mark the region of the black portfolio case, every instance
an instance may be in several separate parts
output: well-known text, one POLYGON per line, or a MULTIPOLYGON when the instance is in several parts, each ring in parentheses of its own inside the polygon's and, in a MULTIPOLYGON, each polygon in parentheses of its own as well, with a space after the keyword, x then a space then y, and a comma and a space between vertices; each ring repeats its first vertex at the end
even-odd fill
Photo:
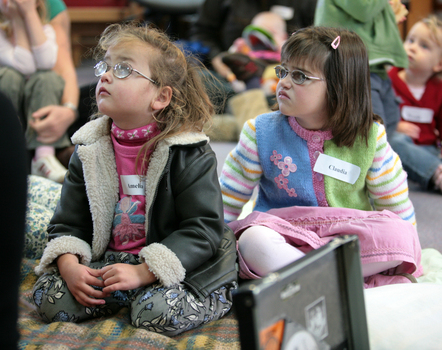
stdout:
POLYGON ((307 254, 302 258, 285 267, 258 280, 244 282, 233 295, 235 313, 238 319, 241 345, 241 349, 295 349, 299 350, 330 349, 369 349, 368 332, 367 328, 358 236, 343 236, 332 241, 328 244, 307 254))

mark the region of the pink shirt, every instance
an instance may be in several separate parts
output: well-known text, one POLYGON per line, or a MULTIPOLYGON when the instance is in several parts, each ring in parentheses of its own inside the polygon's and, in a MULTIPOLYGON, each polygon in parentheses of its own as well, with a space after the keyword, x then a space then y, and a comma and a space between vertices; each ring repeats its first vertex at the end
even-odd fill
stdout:
MULTIPOLYGON (((129 130, 123 130, 112 124, 111 134, 115 155, 117 171, 119 175, 119 193, 120 201, 116 204, 111 238, 108 249, 113 251, 126 252, 136 255, 145 245, 146 232, 145 231, 145 193, 144 174, 147 172, 142 169, 142 157, 140 157, 137 171, 136 166, 136 162, 138 154, 144 144, 152 138, 160 133, 156 123, 152 123, 140 128, 129 130)), ((153 150, 149 150, 148 155, 149 158, 153 150)))

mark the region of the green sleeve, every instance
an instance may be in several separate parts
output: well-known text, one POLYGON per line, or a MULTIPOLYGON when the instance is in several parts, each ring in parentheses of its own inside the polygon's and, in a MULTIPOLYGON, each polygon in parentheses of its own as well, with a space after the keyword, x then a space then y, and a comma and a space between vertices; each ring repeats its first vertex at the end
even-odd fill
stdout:
POLYGON ((60 13, 66 10, 66 6, 64 2, 61 0, 48 0, 46 1, 47 5, 48 17, 50 21, 60 13))
POLYGON ((389 6, 388 2, 384 0, 361 0, 357 1, 353 0, 334 0, 336 6, 340 8, 350 16, 359 22, 365 23, 374 21, 387 6, 389 6))

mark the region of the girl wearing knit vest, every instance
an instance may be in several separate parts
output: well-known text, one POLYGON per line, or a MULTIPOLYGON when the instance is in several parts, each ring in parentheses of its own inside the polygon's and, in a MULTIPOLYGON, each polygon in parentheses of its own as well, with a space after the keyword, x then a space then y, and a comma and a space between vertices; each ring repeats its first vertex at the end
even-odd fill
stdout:
POLYGON ((408 196, 407 177, 400 160, 387 143, 385 129, 379 118, 372 112, 367 52, 359 36, 349 30, 320 27, 310 27, 294 32, 282 47, 282 64, 274 69, 280 80, 277 87, 277 103, 272 113, 261 115, 245 123, 237 146, 226 159, 220 179, 223 196, 225 220, 234 231, 238 240, 238 250, 240 262, 240 278, 259 278, 296 260, 340 235, 353 234, 359 235, 365 287, 412 281, 421 274, 420 256, 421 250, 416 228, 414 208, 408 196), (258 185, 253 212, 244 219, 236 220, 252 195, 258 185))
POLYGON ((102 60, 95 66, 95 74, 99 79, 96 90, 97 105, 101 115, 86 124, 72 138, 76 148, 70 161, 59 204, 48 228, 49 240, 36 271, 41 276, 34 287, 33 298, 39 314, 48 322, 64 321, 78 322, 115 313, 124 307, 129 307, 131 321, 134 326, 171 336, 220 318, 230 310, 232 304, 231 291, 237 287, 235 236, 223 222, 222 198, 216 171, 216 158, 201 130, 213 113, 213 108, 199 78, 199 70, 190 59, 161 32, 129 23, 111 25, 103 33, 99 41, 97 57, 102 60))

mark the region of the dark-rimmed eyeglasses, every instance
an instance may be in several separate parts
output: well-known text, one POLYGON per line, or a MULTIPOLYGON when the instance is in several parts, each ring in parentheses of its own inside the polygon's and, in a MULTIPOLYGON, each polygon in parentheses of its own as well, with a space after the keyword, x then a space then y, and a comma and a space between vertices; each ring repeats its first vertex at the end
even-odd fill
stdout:
POLYGON ((95 69, 94 73, 96 77, 100 77, 112 68, 112 72, 115 77, 119 79, 124 79, 130 76, 133 71, 137 73, 151 82, 156 85, 158 85, 158 83, 152 79, 135 69, 128 63, 124 61, 116 64, 115 66, 111 67, 104 61, 100 61, 95 65, 94 69, 95 69))
POLYGON ((303 72, 300 70, 296 70, 296 69, 292 71, 287 70, 286 68, 280 65, 279 65, 274 68, 275 70, 276 76, 280 79, 284 79, 289 73, 291 77, 291 78, 294 83, 298 85, 302 85, 307 79, 312 80, 316 80, 323 81, 324 79, 318 77, 308 76, 303 72))

